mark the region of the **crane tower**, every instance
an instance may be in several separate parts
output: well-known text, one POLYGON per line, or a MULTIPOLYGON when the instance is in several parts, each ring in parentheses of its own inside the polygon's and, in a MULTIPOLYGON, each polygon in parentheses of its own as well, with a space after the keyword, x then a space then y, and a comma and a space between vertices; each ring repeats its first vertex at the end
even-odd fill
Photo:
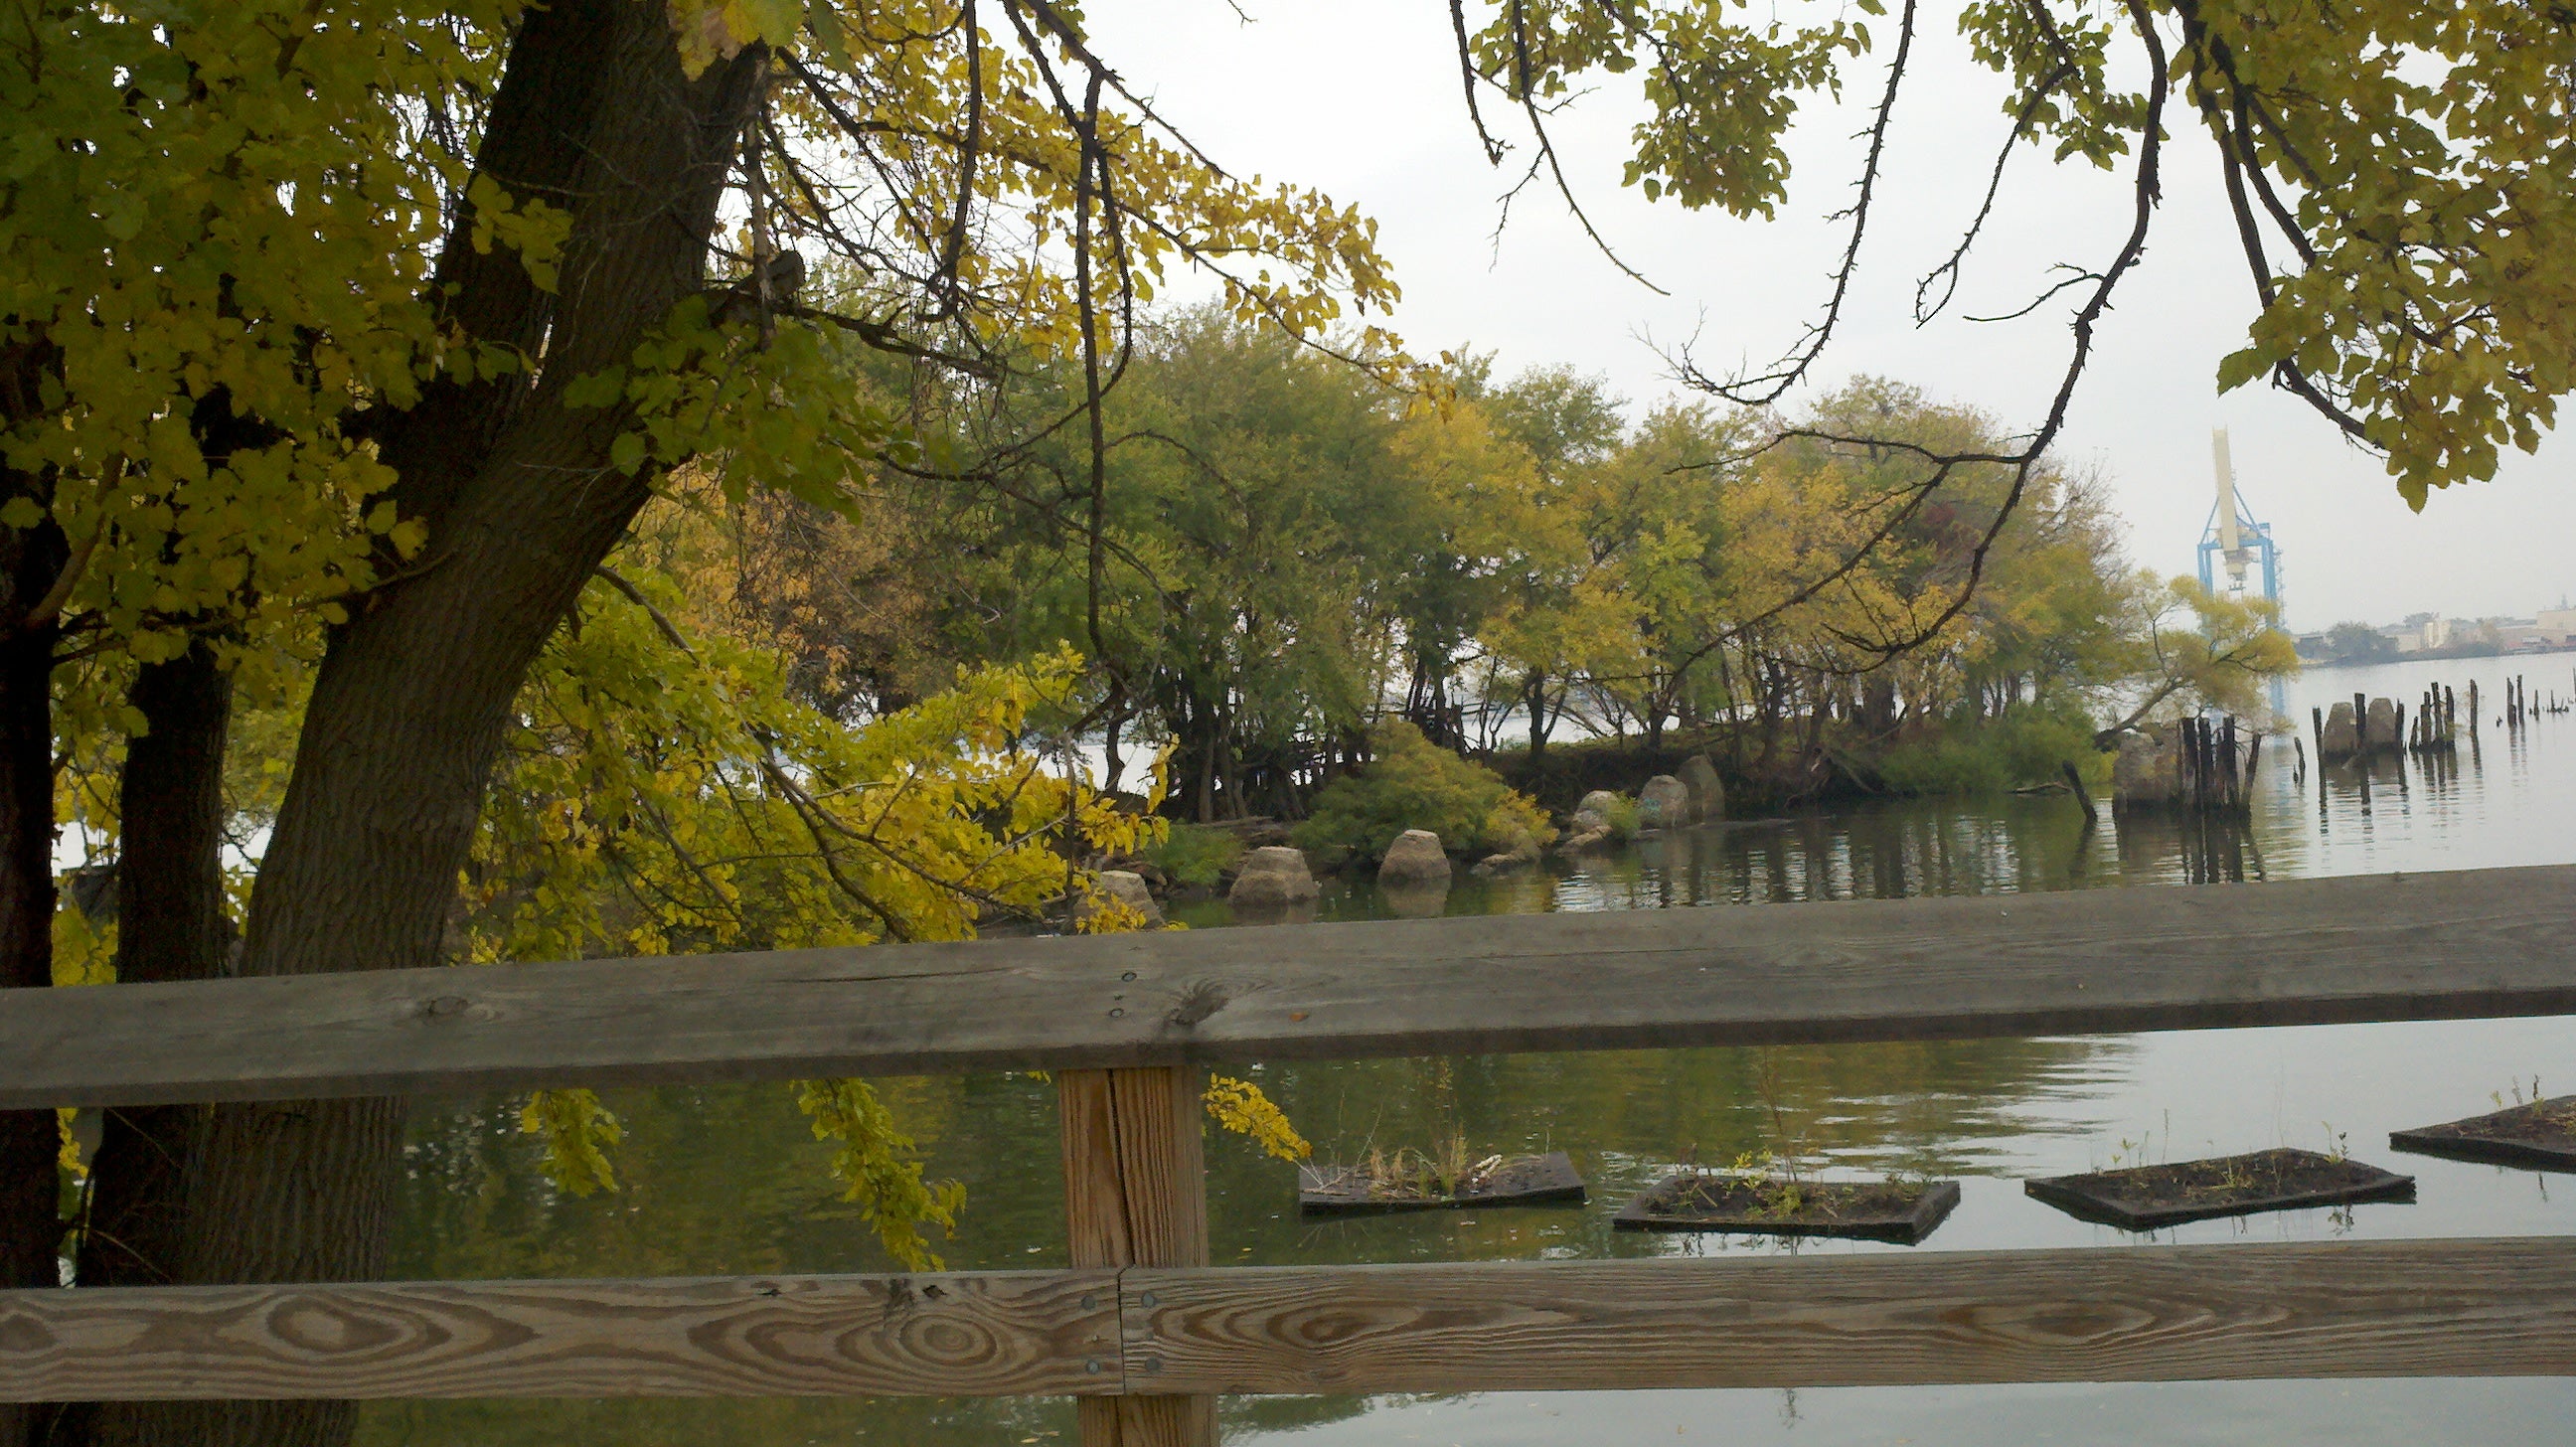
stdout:
MULTIPOLYGON (((2216 497, 2210 519, 2198 548, 2198 576, 2203 588, 2241 601, 2250 594, 2278 605, 2281 601, 2279 555, 2268 524, 2257 521, 2246 506, 2235 484, 2227 430, 2221 427, 2212 433, 2216 497)), ((2270 686, 2275 714, 2283 713, 2286 704, 2283 684, 2276 677, 2270 686)))
POLYGON ((2199 580, 2204 588, 2242 600, 2255 580, 2250 576, 2259 564, 2261 585, 2254 595, 2278 603, 2281 598, 2279 582, 2279 556, 2268 525, 2255 520, 2245 505, 2234 481, 2227 430, 2220 428, 2212 434, 2217 499, 2198 551, 2199 580), (2223 588, 2218 576, 2222 568, 2225 576, 2223 588))

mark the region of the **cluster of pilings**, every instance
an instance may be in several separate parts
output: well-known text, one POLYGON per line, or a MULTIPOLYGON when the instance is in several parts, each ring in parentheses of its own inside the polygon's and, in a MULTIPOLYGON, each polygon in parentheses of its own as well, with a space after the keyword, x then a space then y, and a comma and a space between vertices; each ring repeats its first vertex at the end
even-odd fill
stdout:
MULTIPOLYGON (((2448 754, 2457 752, 2464 729, 2473 744, 2484 716, 2478 683, 2470 681, 2465 701, 2447 685, 2429 685, 2415 702, 2411 722, 2406 705, 2387 698, 2368 698, 2357 692, 2349 702, 2310 711, 2319 762, 2349 761, 2379 754, 2448 754)), ((2524 676, 2507 678, 2498 722, 2517 735, 2540 716, 2576 712, 2576 702, 2551 693, 2535 693, 2524 676)))
MULTIPOLYGON (((2414 723, 2407 736, 2407 750, 2418 755, 2457 752, 2457 693, 2445 686, 2436 684, 2427 687, 2418 700, 2414 723)), ((2476 699, 2474 683, 2472 689, 2472 715, 2473 721, 2476 699)))
POLYGON ((2215 727, 2204 718, 2188 717, 2179 721, 2185 806, 2200 812, 2249 813, 2250 791, 2264 739, 2259 731, 2246 730, 2241 750, 2237 719, 2227 715, 2215 727))
POLYGON ((2263 740, 2259 731, 2241 728, 2232 716, 2215 721, 2187 716, 2161 732, 2132 737, 2124 745, 2115 765, 2115 805, 2123 810, 2142 807, 2210 814, 2247 815, 2263 740))
POLYGON ((2503 721, 2509 730, 2518 731, 2527 726, 2533 718, 2542 715, 2562 715, 2571 711, 2570 703, 2551 692, 2536 699, 2523 676, 2517 675, 2507 680, 2503 721))

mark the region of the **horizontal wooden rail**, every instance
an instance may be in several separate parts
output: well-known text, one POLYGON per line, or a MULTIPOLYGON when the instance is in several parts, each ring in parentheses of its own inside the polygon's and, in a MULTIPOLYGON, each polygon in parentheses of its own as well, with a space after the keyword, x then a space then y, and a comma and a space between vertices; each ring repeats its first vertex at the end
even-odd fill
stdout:
POLYGON ((901 1278, 798 1277, 0 1292, 0 1400, 160 1397, 1320 1393, 2576 1374, 2576 1239, 2536 1238, 1714 1259, 963 1274, 901 1278))
POLYGON ((2576 1374, 2576 1240, 2519 1239, 2006 1251, 1758 1260, 1692 1259, 1126 1272, 1124 1311, 1130 1389, 1227 1393, 1401 1392, 2576 1374))
POLYGON ((0 1400, 379 1398, 582 1396, 1088 1395, 1121 1392, 1116 1272, 995 1272, 882 1277, 808 1276, 137 1288, 0 1291, 0 1400))
POLYGON ((1209 1061, 1770 1042, 1907 1039, 2576 1012, 2576 865, 2183 888, 1407 921, 404 971, 0 993, 0 1108, 434 1092, 557 1084, 1148 1065, 1209 1061))

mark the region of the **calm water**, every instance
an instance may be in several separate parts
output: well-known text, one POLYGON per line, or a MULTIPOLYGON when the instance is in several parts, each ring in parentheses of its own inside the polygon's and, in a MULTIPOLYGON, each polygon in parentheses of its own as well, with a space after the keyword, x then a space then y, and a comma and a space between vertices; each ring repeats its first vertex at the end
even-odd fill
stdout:
MULTIPOLYGON (((1675 1050, 1270 1066, 1256 1075, 1327 1156, 1460 1134, 1479 1152, 1567 1148, 1595 1186, 1591 1206, 1307 1224, 1293 1213, 1293 1172, 1229 1137, 1209 1139, 1212 1228, 1220 1263, 1562 1258, 1784 1250, 1754 1238, 1614 1235, 1608 1213, 1676 1162, 1795 1147, 1832 1172, 1925 1170, 1962 1180, 1962 1206, 1920 1251, 2013 1246, 2127 1246, 2148 1239, 2083 1224, 2025 1198, 2016 1183, 2032 1175, 2286 1145, 2350 1150, 2419 1177, 2419 1201, 2198 1223, 2152 1237, 2181 1242, 2576 1233, 2576 1180, 2390 1154, 2386 1132, 2481 1111, 2517 1081, 2561 1092, 2576 1082, 2576 1020, 2560 1018, 1815 1048, 1675 1050)), ((2091 825, 2066 797, 1924 802, 1692 830, 1558 872, 1462 883, 1437 907, 1452 913, 1778 904, 1858 896, 1989 893, 2576 861, 2576 716, 2546 716, 2512 736, 2490 717, 2455 766, 2295 772, 2286 739, 2269 746, 2251 830, 2213 835, 2163 822, 2091 825)), ((1628 1442, 1979 1447, 2002 1443, 2313 1444, 2569 1441, 2576 1383, 2506 1380, 1247 1399, 1227 1403, 1228 1442, 1279 1447, 1591 1447, 1628 1442)), ((889 1266, 825 1176, 825 1155, 780 1087, 727 1087, 621 1092, 620 1192, 575 1201, 547 1189, 506 1100, 425 1103, 415 1112, 412 1180, 396 1274, 459 1277, 877 1270, 889 1266)), ((1038 1443, 1071 1439, 1071 1413, 1060 1401, 385 1403, 364 1416, 366 1447, 634 1447, 1038 1443)), ((1063 1263, 1052 1088, 1023 1076, 893 1081, 884 1088, 941 1173, 967 1183, 969 1210, 945 1255, 959 1269, 1063 1263)), ((2293 691, 2293 714, 2357 691, 2412 700, 2430 678, 2497 700, 2507 664, 2488 660, 2318 672, 2293 691)), ((1325 919, 1422 912, 1362 889, 1327 888, 1325 919)), ((2516 661, 2535 692, 2576 695, 2563 655, 2516 661)), ((1809 1253, 1908 1249, 1810 1242, 1809 1253)))

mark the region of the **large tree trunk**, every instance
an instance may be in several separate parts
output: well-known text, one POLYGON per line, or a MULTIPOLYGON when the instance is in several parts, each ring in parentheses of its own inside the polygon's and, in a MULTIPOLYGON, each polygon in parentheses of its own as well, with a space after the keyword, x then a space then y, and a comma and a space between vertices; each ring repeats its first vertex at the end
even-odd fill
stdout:
MULTIPOLYGON (((331 639, 299 742, 296 766, 255 890, 241 968, 252 975, 416 967, 442 962, 443 935, 505 719, 529 664, 648 495, 650 480, 609 466, 609 446, 629 421, 613 409, 565 409, 559 395, 569 380, 623 362, 680 298, 700 290, 715 211, 763 58, 757 47, 691 81, 683 76, 662 7, 611 0, 572 0, 530 12, 495 104, 483 156, 578 160, 566 187, 575 218, 551 306, 498 277, 492 294, 464 294, 453 313, 476 329, 524 330, 538 309, 546 362, 532 389, 458 389, 391 437, 386 452, 404 470, 401 504, 432 523, 428 556, 411 577, 369 596, 331 639)), ((215 1109, 191 1187, 183 1279, 194 1282, 352 1280, 381 1274, 402 1131, 401 1101, 377 1099, 226 1106, 215 1109)), ((101 1440, 139 1447, 336 1447, 351 1435, 350 1403, 178 1403, 111 1409, 101 1440)))
MULTIPOLYGON (((130 741, 120 783, 121 840, 117 874, 116 979, 122 984, 213 979, 221 972, 229 935, 222 876, 223 764, 231 701, 230 675, 218 666, 213 645, 201 640, 179 658, 142 667, 130 696, 149 731, 130 741)), ((175 1280, 184 1241, 184 1185, 208 1112, 202 1105, 168 1105, 109 1109, 91 1171, 89 1205, 75 1265, 81 1286, 156 1285, 175 1280)), ((98 1403, 63 1407, 42 1439, 46 1447, 87 1447, 99 1426, 98 1403)))
MULTIPOLYGON (((118 929, 114 970, 119 983, 164 983, 211 979, 222 973, 231 933, 222 868, 225 815, 223 774, 232 698, 231 680, 212 638, 198 636, 178 658, 140 666, 128 698, 146 732, 129 740, 119 784, 120 845, 116 879, 118 929)), ((105 1113, 75 1270, 82 1285, 150 1285, 176 1280, 185 1176, 207 1112, 196 1105, 119 1108, 105 1113)), ((236 413, 229 389, 217 386, 198 400, 193 422, 203 456, 218 462, 279 440, 272 428, 236 413)), ((56 1447, 87 1440, 69 1418, 55 1433, 56 1447)))
MULTIPOLYGON (((149 732, 130 741, 121 780, 116 977, 121 984, 209 980, 221 974, 230 934, 222 879, 223 765, 231 702, 231 677, 218 666, 212 644, 201 640, 180 658, 141 668, 131 698, 149 732)), ((108 1110, 93 1173, 90 1210, 77 1272, 82 1285, 158 1284, 176 1279, 181 1243, 179 1185, 203 1108, 186 1105, 108 1110)))
MULTIPOLYGON (((50 620, 29 624, 29 611, 59 575, 67 550, 49 521, 26 533, 0 529, 0 667, 0 988, 51 987, 51 925, 55 902, 52 854, 54 835, 50 681, 57 634, 50 620)), ((0 1112, 0 1287, 51 1287, 59 1284, 58 1251, 62 1233, 57 1163, 59 1135, 53 1110, 0 1112)), ((43 1409, 0 1402, 0 1447, 17 1447, 32 1440, 43 1409)))

